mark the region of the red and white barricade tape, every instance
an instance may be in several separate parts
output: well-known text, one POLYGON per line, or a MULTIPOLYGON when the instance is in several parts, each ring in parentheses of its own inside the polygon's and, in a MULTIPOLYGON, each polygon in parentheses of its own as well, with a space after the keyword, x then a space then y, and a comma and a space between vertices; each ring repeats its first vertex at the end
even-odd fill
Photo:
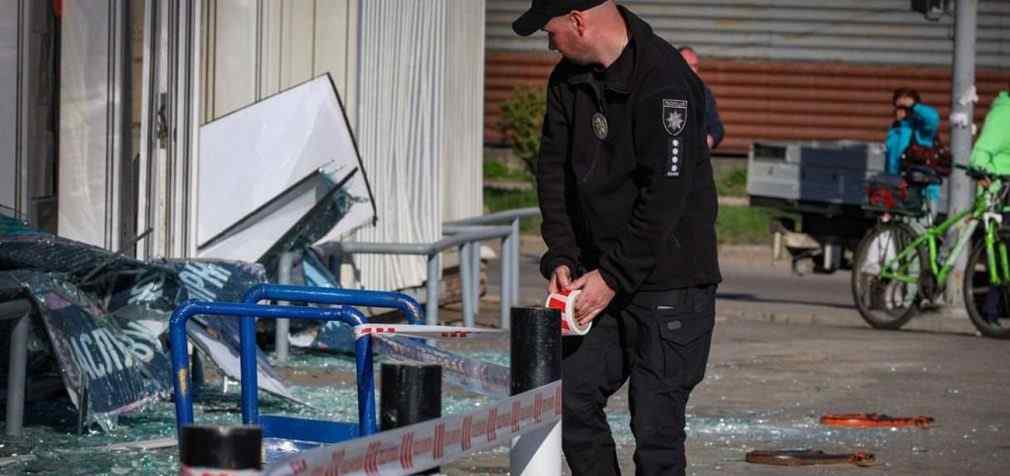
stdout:
POLYGON ((452 326, 438 326, 403 324, 362 324, 354 327, 355 340, 365 336, 401 336, 431 338, 497 338, 506 335, 503 330, 493 329, 452 326))
POLYGON ((260 476, 263 474, 258 470, 241 470, 219 469, 213 469, 183 466, 179 470, 179 476, 260 476))
POLYGON ((513 437, 550 425, 560 420, 562 413, 562 383, 560 380, 494 403, 485 408, 459 415, 453 415, 349 441, 345 443, 308 450, 270 466, 264 474, 270 476, 319 475, 348 476, 391 476, 411 474, 448 463, 464 455, 511 442, 513 437))
POLYGON ((448 384, 458 386, 473 392, 482 394, 496 399, 509 397, 511 382, 510 371, 508 367, 453 353, 410 339, 379 335, 373 342, 375 351, 385 356, 400 360, 438 365, 443 368, 443 377, 448 384))

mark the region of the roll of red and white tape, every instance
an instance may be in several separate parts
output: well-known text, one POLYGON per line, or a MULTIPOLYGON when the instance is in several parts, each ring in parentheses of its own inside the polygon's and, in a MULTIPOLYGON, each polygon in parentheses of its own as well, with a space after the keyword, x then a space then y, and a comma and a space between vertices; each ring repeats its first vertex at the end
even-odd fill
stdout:
POLYGON ((579 295, 581 294, 581 290, 574 290, 555 293, 549 295, 544 307, 559 310, 562 315, 561 329, 562 327, 562 335, 567 336, 575 335, 580 336, 587 334, 591 328, 592 322, 582 327, 575 319, 575 304, 579 295))

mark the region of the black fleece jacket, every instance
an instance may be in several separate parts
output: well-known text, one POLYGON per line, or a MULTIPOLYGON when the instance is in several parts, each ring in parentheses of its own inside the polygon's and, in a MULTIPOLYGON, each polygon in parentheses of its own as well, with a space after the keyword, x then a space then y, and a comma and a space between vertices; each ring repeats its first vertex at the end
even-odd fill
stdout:
POLYGON ((616 62, 603 71, 563 60, 554 68, 549 81, 537 177, 539 199, 543 217, 542 234, 549 248, 541 261, 541 272, 548 279, 556 267, 565 263, 577 274, 597 269, 610 287, 623 294, 715 284, 721 281, 717 257, 715 227, 717 200, 706 138, 705 87, 670 44, 653 33, 651 26, 623 7, 619 7, 631 34, 629 43, 616 62))

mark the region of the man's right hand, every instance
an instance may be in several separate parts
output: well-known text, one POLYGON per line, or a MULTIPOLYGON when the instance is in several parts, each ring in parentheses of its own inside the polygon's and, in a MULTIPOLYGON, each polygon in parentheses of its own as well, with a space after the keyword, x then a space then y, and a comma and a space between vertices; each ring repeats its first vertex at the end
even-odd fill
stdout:
POLYGON ((550 281, 548 291, 552 294, 566 291, 570 288, 571 282, 571 271, 567 265, 562 265, 555 268, 550 281))

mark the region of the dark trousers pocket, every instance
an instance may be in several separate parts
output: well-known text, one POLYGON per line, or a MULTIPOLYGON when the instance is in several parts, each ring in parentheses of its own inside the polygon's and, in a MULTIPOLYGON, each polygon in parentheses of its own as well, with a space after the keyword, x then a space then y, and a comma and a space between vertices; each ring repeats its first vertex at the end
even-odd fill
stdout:
POLYGON ((703 380, 709 355, 714 324, 714 315, 706 313, 688 312, 690 313, 657 313, 656 320, 659 328, 660 344, 663 356, 663 377, 669 385, 676 385, 685 390, 690 390, 703 380))

